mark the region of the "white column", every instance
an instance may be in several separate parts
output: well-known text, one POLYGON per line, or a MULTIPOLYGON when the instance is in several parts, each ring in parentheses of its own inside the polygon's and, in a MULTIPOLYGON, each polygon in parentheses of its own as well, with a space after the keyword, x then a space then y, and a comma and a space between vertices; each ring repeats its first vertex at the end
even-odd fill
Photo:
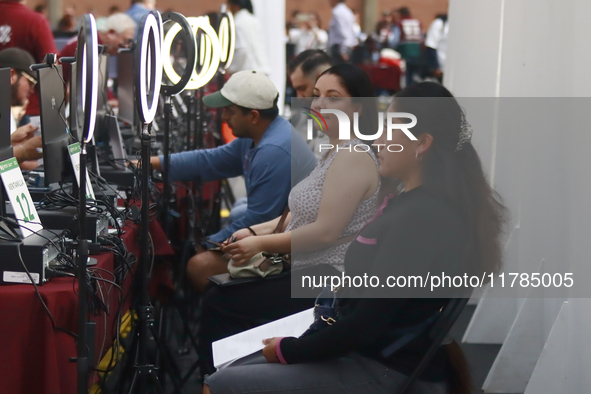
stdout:
POLYGON ((280 93, 279 102, 280 113, 283 113, 284 102, 285 98, 286 70, 286 57, 285 48, 286 44, 285 27, 285 0, 252 0, 255 15, 260 22, 264 36, 269 64, 272 71, 270 77, 280 93))

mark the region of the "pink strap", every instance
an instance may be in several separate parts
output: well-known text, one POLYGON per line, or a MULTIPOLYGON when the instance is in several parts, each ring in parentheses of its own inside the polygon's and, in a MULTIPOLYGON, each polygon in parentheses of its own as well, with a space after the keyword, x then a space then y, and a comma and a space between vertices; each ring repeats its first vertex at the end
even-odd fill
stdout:
POLYGON ((356 238, 357 243, 358 242, 368 245, 376 245, 377 243, 377 239, 373 238, 366 238, 360 235, 356 238))
POLYGON ((394 194, 388 194, 384 199, 384 200, 380 206, 379 206, 374 215, 366 225, 372 222, 376 219, 383 214, 383 211, 386 207, 391 199, 394 198, 394 194))
MULTIPOLYGON (((374 215, 363 227, 358 234, 359 234, 370 224, 383 214, 383 212, 386 207, 390 199, 394 198, 394 194, 388 194, 384 199, 381 205, 379 206, 374 215)), ((356 241, 368 245, 377 245, 377 239, 366 238, 360 235, 356 236, 356 241)))
POLYGON ((283 337, 277 342, 275 350, 276 354, 277 357, 280 362, 281 363, 287 365, 288 363, 285 359, 282 354, 280 345, 283 338, 283 337))

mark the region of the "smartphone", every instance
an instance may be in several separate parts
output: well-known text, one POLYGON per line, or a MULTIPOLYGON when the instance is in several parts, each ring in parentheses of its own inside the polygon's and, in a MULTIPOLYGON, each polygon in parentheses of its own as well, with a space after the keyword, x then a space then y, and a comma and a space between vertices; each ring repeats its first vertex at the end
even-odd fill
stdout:
POLYGON ((205 242, 213 245, 218 246, 214 248, 210 248, 208 249, 214 251, 217 250, 221 250, 221 247, 225 246, 221 243, 216 242, 208 240, 205 240, 205 242))

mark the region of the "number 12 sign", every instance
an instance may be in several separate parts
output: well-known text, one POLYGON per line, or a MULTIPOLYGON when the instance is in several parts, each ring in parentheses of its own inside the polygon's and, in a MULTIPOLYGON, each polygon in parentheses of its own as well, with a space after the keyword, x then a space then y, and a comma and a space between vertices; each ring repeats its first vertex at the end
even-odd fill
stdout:
POLYGON ((0 174, 6 191, 9 197, 10 202, 14 210, 15 216, 20 226, 24 239, 35 232, 39 231, 43 228, 26 184, 16 158, 12 158, 7 160, 0 162, 0 174))

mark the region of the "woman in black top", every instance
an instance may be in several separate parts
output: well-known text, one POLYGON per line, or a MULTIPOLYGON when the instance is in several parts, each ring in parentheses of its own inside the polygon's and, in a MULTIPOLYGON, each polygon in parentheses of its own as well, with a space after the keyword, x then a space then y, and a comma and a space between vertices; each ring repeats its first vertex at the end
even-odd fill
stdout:
MULTIPOLYGON (((379 148, 380 173, 384 178, 401 182, 405 192, 394 198, 389 195, 376 216, 349 247, 345 261, 346 276, 377 276, 383 285, 390 276, 413 278, 435 275, 461 276, 495 272, 499 269, 501 255, 500 236, 505 210, 486 181, 479 158, 470 141, 469 129, 459 105, 446 88, 434 83, 421 83, 404 89, 397 96, 387 112, 406 112, 416 115, 417 125, 411 131, 418 140, 411 140, 402 130, 394 129, 388 141, 386 130, 376 143, 379 148), (393 144, 402 145, 403 151, 394 153, 386 148, 393 144)), ((273 338, 266 340, 262 356, 219 371, 205 379, 204 393, 382 393, 396 393, 431 344, 423 329, 415 329, 412 338, 393 352, 386 351, 393 344, 399 344, 408 327, 423 327, 434 319, 438 311, 453 297, 468 297, 471 289, 449 288, 431 292, 429 288, 403 287, 398 281, 399 287, 369 287, 361 289, 346 288, 338 291, 341 302, 341 316, 335 323, 315 333, 298 338, 273 338)), ((413 387, 412 393, 470 393, 470 386, 465 361, 456 342, 442 347, 419 381, 413 387)), ((408 123, 408 119, 400 119, 397 123, 408 123)))

